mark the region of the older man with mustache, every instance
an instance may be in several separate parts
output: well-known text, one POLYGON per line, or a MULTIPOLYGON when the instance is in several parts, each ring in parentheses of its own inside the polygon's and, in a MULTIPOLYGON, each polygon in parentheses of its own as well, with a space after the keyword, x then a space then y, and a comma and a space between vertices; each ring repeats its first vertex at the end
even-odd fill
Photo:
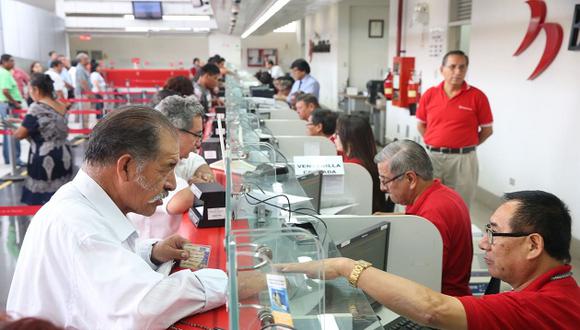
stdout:
POLYGON ((33 219, 27 231, 18 261, 8 299, 7 310, 18 315, 45 318, 64 328, 85 329, 164 329, 183 317, 222 305, 226 298, 227 277, 223 271, 214 269, 202 269, 194 272, 187 270, 168 275, 156 270, 164 263, 188 258, 188 253, 182 247, 188 240, 174 235, 164 240, 138 240, 137 232, 126 217, 127 213, 132 212, 148 216, 153 214, 164 198, 176 185, 174 169, 180 159, 179 133, 163 114, 150 108, 129 106, 111 113, 96 125, 88 143, 83 166, 73 181, 62 187, 33 219))

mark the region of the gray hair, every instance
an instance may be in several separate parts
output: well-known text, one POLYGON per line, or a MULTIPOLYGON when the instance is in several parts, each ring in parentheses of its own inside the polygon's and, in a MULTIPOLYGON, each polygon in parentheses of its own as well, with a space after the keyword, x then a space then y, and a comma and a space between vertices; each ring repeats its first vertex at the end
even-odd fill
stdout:
POLYGON ((198 116, 203 116, 204 112, 204 108, 200 103, 195 96, 184 97, 177 95, 172 95, 163 99, 155 108, 157 110, 167 117, 174 127, 178 129, 188 130, 192 129, 192 123, 194 118, 198 116))
POLYGON ((157 157, 160 149, 161 132, 166 131, 177 140, 177 134, 167 118, 151 108, 142 106, 125 106, 117 109, 106 116, 97 123, 90 135, 84 159, 87 164, 98 167, 114 164, 122 154, 130 154, 137 161, 139 166, 157 157))
POLYGON ((408 171, 412 171, 425 180, 429 180, 433 179, 433 168, 431 160, 424 148, 416 142, 409 140, 399 140, 389 144, 385 147, 375 156, 374 160, 376 164, 386 161, 390 161, 390 172, 398 174, 403 173, 408 171))
POLYGON ((79 61, 85 58, 89 58, 88 54, 81 52, 76 55, 76 60, 79 61))

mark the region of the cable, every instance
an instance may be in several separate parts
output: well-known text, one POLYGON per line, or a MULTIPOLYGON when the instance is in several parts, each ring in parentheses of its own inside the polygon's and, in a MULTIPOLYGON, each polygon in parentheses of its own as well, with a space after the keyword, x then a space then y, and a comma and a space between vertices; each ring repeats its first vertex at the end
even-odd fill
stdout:
MULTIPOLYGON (((265 204, 279 209, 285 211, 289 212, 289 223, 291 220, 291 214, 294 213, 302 215, 310 216, 310 217, 314 218, 323 224, 325 228, 325 232, 322 238, 321 243, 323 245, 325 241, 327 236, 328 228, 326 222, 319 217, 309 213, 302 212, 296 211, 301 209, 313 211, 314 213, 318 214, 314 209, 305 207, 301 207, 294 210, 291 209, 291 204, 287 195, 281 194, 274 196, 268 198, 264 200, 261 200, 253 196, 248 193, 243 193, 246 200, 250 205, 254 205, 265 204), (278 197, 285 197, 288 202, 289 208, 285 208, 281 206, 269 203, 267 201, 278 197), (248 196, 252 198, 259 203, 252 203, 248 200, 248 196)), ((258 185, 256 185, 259 189, 263 191, 258 185)))
POLYGON ((287 199, 288 205, 290 205, 290 201, 289 197, 283 194, 276 195, 263 200, 253 196, 248 193, 243 194, 248 204, 255 206, 255 205, 264 204, 283 210, 287 211, 288 213, 288 219, 289 223, 291 220, 291 215, 292 211, 290 210, 274 204, 268 203, 268 201, 279 197, 283 197, 287 199), (250 197, 259 202, 253 203, 248 200, 248 197, 250 197))

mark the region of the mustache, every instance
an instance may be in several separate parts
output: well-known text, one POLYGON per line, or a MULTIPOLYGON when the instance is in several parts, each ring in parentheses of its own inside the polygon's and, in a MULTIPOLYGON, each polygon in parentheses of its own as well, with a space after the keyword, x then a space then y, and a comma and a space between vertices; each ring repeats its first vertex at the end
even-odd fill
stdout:
POLYGON ((150 203, 154 203, 158 201, 160 201, 167 197, 169 194, 170 193, 166 190, 163 190, 163 191, 156 195, 147 202, 150 203))

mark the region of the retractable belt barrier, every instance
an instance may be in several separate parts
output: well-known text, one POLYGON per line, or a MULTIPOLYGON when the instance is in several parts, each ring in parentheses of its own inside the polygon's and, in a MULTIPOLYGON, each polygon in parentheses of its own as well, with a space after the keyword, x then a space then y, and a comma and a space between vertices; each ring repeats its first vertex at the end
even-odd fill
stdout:
POLYGON ((0 216, 34 216, 37 212, 42 206, 43 205, 27 205, 25 206, 0 206, 0 216))

